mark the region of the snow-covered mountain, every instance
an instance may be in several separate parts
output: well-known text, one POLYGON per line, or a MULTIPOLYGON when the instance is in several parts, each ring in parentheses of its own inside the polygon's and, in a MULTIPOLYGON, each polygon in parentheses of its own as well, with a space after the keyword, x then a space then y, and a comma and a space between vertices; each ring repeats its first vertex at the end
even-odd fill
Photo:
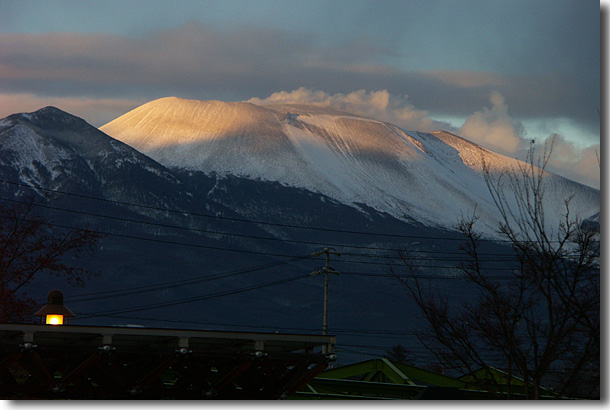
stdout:
MULTIPOLYGON (((53 216, 54 220, 64 220, 89 224, 102 228, 117 227, 112 218, 100 219, 92 223, 86 213, 98 211, 113 218, 131 219, 137 216, 163 223, 181 222, 179 212, 169 213, 163 209, 224 215, 235 218, 239 215, 200 192, 193 193, 196 189, 170 170, 124 143, 108 136, 82 119, 54 107, 46 107, 35 112, 15 114, 0 120, 0 197, 20 201, 31 198, 50 200, 54 205, 73 209, 78 212, 64 212, 53 216), (144 206, 131 206, 127 204, 141 204, 144 206)), ((219 227, 219 221, 207 219, 189 223, 190 226, 207 229, 219 227)), ((159 228, 139 226, 138 231, 161 233, 159 228)), ((213 185, 213 181, 200 181, 199 185, 213 185)), ((126 225, 128 231, 134 227, 126 225)))
POLYGON ((179 181, 164 167, 125 144, 109 137, 82 119, 53 107, 46 107, 32 113, 15 114, 0 120, 0 168, 4 178, 27 185, 56 190, 97 191, 101 189, 116 200, 137 199, 147 200, 149 194, 138 189, 138 181, 149 178, 155 179, 158 197, 170 186, 175 184, 179 181))
MULTIPOLYGON (((260 106, 244 102, 198 101, 167 97, 144 104, 100 128, 104 132, 144 153, 167 167, 201 171, 208 174, 231 175, 276 182, 321 193, 349 205, 364 204, 402 219, 443 227, 453 227, 462 216, 476 211, 481 221, 480 229, 493 233, 497 226, 498 215, 482 175, 483 160, 494 173, 517 166, 518 161, 495 153, 455 135, 441 131, 431 133, 407 132, 392 124, 320 107, 288 104, 260 106)), ((584 218, 599 212, 599 191, 549 173, 546 199, 547 215, 562 216, 565 197, 573 197, 570 210, 584 218)))
MULTIPOLYGON (((197 102, 168 99, 151 103, 102 128, 129 143, 118 141, 81 119, 51 106, 28 114, 15 114, 0 120, 0 204, 12 206, 35 193, 39 194, 36 211, 57 230, 88 226, 105 234, 95 255, 72 262, 101 273, 87 282, 87 290, 74 289, 57 277, 40 274, 26 291, 43 304, 49 289, 61 288, 79 324, 125 324, 263 331, 316 331, 322 322, 323 281, 308 274, 325 262, 309 255, 323 247, 334 247, 342 256, 332 258, 332 266, 342 273, 331 280, 330 327, 344 345, 379 346, 378 334, 371 335, 371 329, 390 329, 384 348, 371 347, 368 354, 383 354, 391 345, 415 343, 396 329, 412 334, 422 324, 411 314, 417 307, 387 270, 390 263, 398 273, 404 272, 403 257, 422 275, 430 275, 435 287, 465 301, 472 297, 472 290, 463 280, 456 280, 465 257, 460 248, 464 237, 440 224, 453 225, 461 207, 477 204, 479 215, 486 197, 478 160, 482 154, 496 169, 512 162, 448 133, 407 133, 389 124, 317 107, 259 106, 242 103, 197 102), (127 316, 108 314, 108 309, 127 309, 127 316), (162 309, 141 309, 153 303, 168 304, 162 309), (130 130, 131 138, 117 135, 119 129, 130 130), (107 295, 101 299, 89 296, 97 292, 107 295), (381 210, 404 216, 401 220, 381 210), (133 122, 119 128, 120 120, 133 122)), ((558 177, 550 177, 549 198, 574 194, 581 209, 595 209, 592 228, 599 223, 599 192, 558 177)), ((498 241, 481 241, 482 267, 491 275, 501 275, 512 266, 511 248, 498 241)), ((350 356, 349 347, 340 353, 345 361, 350 356)))
MULTIPOLYGON (((338 202, 321 194, 277 183, 230 176, 220 177, 202 172, 168 168, 74 116, 52 106, 31 113, 15 114, 0 120, 0 205, 14 206, 32 196, 37 200, 36 212, 61 232, 64 228, 90 227, 104 234, 96 254, 73 262, 101 273, 88 281, 86 292, 115 292, 157 283, 162 285, 145 292, 126 295, 100 307, 99 299, 78 298, 75 302, 69 297, 84 291, 72 288, 61 278, 39 275, 27 290, 28 294, 43 301, 50 288, 64 288, 67 303, 80 316, 111 308, 132 308, 156 302, 173 304, 176 299, 202 298, 201 302, 170 306, 152 320, 149 312, 142 312, 141 320, 107 316, 86 319, 85 324, 141 323, 153 326, 175 323, 176 318, 202 326, 206 323, 228 324, 223 330, 234 330, 230 325, 287 328, 298 326, 317 330, 321 321, 322 281, 308 275, 324 261, 309 256, 322 247, 331 246, 344 253, 344 258, 333 260, 333 267, 343 272, 336 280, 331 310, 334 320, 347 328, 367 327, 396 324, 397 319, 391 314, 405 304, 404 291, 396 287, 387 276, 387 261, 395 261, 400 249, 427 257, 432 252, 456 251, 461 237, 456 233, 401 221, 362 205, 358 209, 338 202), (288 280, 285 285, 267 286, 279 281, 288 280)), ((497 244, 487 244, 498 254, 507 251, 497 244)), ((455 264, 440 260, 451 270, 455 264)))

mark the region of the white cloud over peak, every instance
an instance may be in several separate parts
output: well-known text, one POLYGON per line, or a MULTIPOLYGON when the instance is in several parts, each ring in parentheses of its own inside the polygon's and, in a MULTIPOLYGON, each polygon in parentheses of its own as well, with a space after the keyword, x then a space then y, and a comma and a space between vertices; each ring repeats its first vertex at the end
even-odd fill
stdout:
POLYGON ((570 141, 566 140, 564 136, 556 134, 551 157, 548 166, 549 171, 554 172, 578 182, 600 189, 600 175, 601 171, 600 158, 600 145, 589 146, 584 148, 570 141))
MULTIPOLYGON (((432 131, 441 129, 454 132, 461 136, 496 152, 525 160, 531 139, 544 143, 545 140, 528 135, 524 125, 511 117, 506 100, 501 93, 495 91, 489 96, 490 107, 484 107, 467 117, 459 129, 445 122, 432 119, 428 111, 418 109, 410 103, 407 96, 392 95, 387 90, 371 91, 360 90, 348 93, 331 93, 302 87, 296 90, 275 92, 266 98, 252 98, 247 101, 259 105, 276 103, 293 104, 309 104, 336 109, 395 124, 407 131, 432 131)), ((599 187, 599 163, 597 159, 599 145, 582 147, 559 135, 555 137, 554 149, 549 166, 549 170, 579 182, 595 187, 599 187)), ((549 129, 548 138, 552 138, 554 134, 549 129)))
POLYGON ((498 152, 509 155, 519 151, 523 148, 524 136, 524 128, 522 124, 512 119, 508 112, 508 107, 503 96, 498 92, 493 91, 490 98, 491 108, 484 107, 481 111, 477 111, 467 118, 458 132, 461 135, 473 141, 498 152))
MULTIPOLYGON (((419 109, 410 103, 408 96, 393 95, 386 89, 375 91, 360 90, 347 93, 331 93, 302 87, 296 90, 275 92, 265 99, 252 98, 247 101, 257 104, 276 103, 310 104, 332 108, 395 124, 407 131, 432 131, 440 129, 452 132, 492 150, 516 158, 525 159, 530 140, 536 139, 537 143, 544 143, 545 139, 557 134, 548 170, 579 182, 598 188, 600 184, 600 169, 598 157, 600 150, 600 144, 588 145, 579 144, 565 138, 560 130, 564 127, 561 122, 550 120, 542 120, 538 123, 529 123, 525 126, 511 117, 507 103, 502 94, 498 92, 492 92, 489 99, 491 107, 484 107, 467 117, 460 128, 443 121, 435 120, 428 111, 419 109)), ((34 111, 48 105, 52 105, 85 119, 93 125, 99 126, 146 102, 146 100, 123 98, 92 98, 71 96, 57 97, 46 97, 28 93, 0 93, 0 118, 14 113, 34 111)))
POLYGON ((543 137, 528 134, 524 125, 510 116, 507 103, 502 95, 498 92, 492 92, 490 98, 491 108, 484 107, 481 111, 477 111, 467 118, 462 126, 458 131, 459 135, 499 153, 525 160, 531 141, 536 139, 536 143, 548 144, 553 140, 553 149, 548 166, 548 170, 584 184, 598 188, 600 187, 600 169, 599 156, 600 144, 583 146, 567 139, 557 131, 553 131, 553 121, 549 121, 543 128, 546 129, 547 134, 543 137))
POLYGON ((417 109, 408 102, 408 96, 401 96, 391 95, 387 90, 371 91, 359 90, 345 94, 341 93, 330 94, 324 91, 316 91, 303 87, 296 90, 275 92, 265 99, 253 98, 247 101, 259 105, 273 103, 308 104, 332 108, 394 124, 406 130, 421 131, 432 131, 440 129, 452 130, 451 124, 431 119, 427 111, 417 109))

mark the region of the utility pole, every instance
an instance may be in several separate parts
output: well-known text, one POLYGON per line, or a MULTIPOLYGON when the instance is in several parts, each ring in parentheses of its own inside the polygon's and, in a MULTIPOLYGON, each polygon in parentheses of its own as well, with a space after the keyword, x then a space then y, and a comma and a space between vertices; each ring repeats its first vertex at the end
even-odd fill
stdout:
POLYGON ((326 261, 325 266, 320 269, 313 272, 310 275, 315 277, 323 272, 325 276, 324 293, 323 323, 323 335, 327 335, 328 325, 328 300, 329 278, 329 273, 337 274, 341 274, 329 266, 330 260, 330 254, 341 256, 334 248, 324 248, 323 250, 315 252, 310 256, 317 257, 325 253, 326 257, 326 261))

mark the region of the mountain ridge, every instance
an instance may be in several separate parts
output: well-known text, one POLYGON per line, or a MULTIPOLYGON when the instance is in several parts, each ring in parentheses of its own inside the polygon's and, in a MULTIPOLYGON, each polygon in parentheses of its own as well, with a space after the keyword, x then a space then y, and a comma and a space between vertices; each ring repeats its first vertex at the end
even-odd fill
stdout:
MULTIPOLYGON (((276 182, 321 193, 346 204, 364 203, 398 218, 419 220, 427 224, 445 227, 454 226, 463 215, 478 210, 487 234, 493 234, 500 219, 483 178, 483 159, 494 174, 518 166, 519 161, 493 152, 456 135, 443 131, 429 133, 405 131, 392 124, 318 106, 279 104, 257 105, 249 103, 228 103, 213 101, 182 100, 174 96, 149 102, 102 126, 101 130, 143 152, 167 167, 201 171, 208 174, 230 175, 276 182), (172 127, 177 122, 188 126, 172 127)), ((558 176, 547 173, 555 191, 549 195, 548 205, 554 214, 561 211, 556 202, 576 193, 581 199, 573 205, 584 218, 599 211, 599 192, 558 176)))
MULTIPOLYGON (((359 201, 348 205, 323 194, 277 182, 177 168, 169 168, 61 110, 47 109, 37 112, 0 119, 0 181, 0 198, 14 203, 38 193, 36 214, 55 225, 50 230, 87 226, 104 234, 96 255, 71 262, 101 273, 87 282, 86 297, 70 297, 82 293, 60 278, 41 273, 25 291, 43 304, 49 289, 63 288, 67 304, 77 315, 73 323, 92 325, 112 325, 167 326, 227 330, 316 332, 322 321, 323 281, 308 274, 325 262, 310 256, 322 247, 335 247, 342 257, 332 257, 332 266, 342 274, 332 277, 329 332, 338 335, 342 347, 341 360, 354 361, 361 356, 350 351, 349 345, 368 346, 367 354, 383 354, 391 345, 415 343, 406 336, 422 325, 411 313, 418 307, 388 271, 391 264, 399 275, 413 269, 460 302, 471 299, 473 292, 460 277, 459 265, 466 257, 460 249, 464 239, 457 231, 423 224, 415 219, 401 220, 359 201), (379 334, 371 334, 370 329, 386 329, 384 348, 379 347, 379 334), (408 269, 401 258, 411 261, 408 269)), ((500 279, 512 265, 511 248, 501 241, 481 240, 484 273, 500 279)), ((438 164, 456 156, 454 151, 429 134, 413 136, 438 164)), ((353 156, 339 157, 346 161, 368 161, 352 147, 343 148, 336 132, 333 136, 337 152, 352 152, 353 156)), ((279 115, 279 121, 299 125, 304 132, 322 123, 279 115)), ((326 138, 322 135, 305 134, 309 139, 326 138)))

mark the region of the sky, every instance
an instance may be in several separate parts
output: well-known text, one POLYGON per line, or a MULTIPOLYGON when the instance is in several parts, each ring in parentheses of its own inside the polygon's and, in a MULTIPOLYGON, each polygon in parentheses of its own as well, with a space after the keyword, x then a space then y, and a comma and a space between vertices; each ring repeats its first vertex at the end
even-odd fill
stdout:
POLYGON ((393 123, 408 131, 448 130, 499 153, 523 159, 532 141, 539 147, 554 140, 554 150, 549 170, 596 188, 600 188, 600 108, 601 102, 600 9, 597 2, 586 0, 267 0, 118 0, 0 0, 0 118, 52 105, 79 116, 98 127, 148 101, 168 96, 202 100, 310 103, 329 106, 393 123))

